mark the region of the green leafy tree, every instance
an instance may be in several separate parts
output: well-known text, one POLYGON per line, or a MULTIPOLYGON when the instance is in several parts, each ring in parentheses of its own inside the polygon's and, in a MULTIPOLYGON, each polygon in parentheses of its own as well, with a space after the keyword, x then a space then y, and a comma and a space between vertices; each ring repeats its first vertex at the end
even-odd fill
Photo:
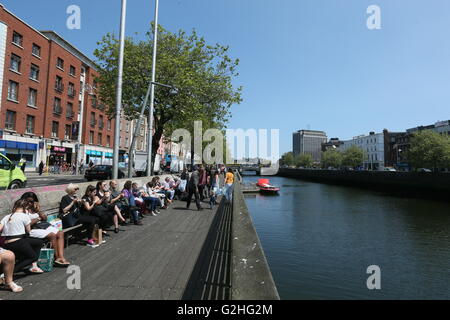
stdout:
POLYGON ((295 157, 295 163, 297 167, 303 167, 308 168, 312 167, 313 163, 313 158, 311 154, 301 154, 295 157))
MULTIPOLYGON (((231 105, 241 103, 241 87, 235 88, 232 83, 233 79, 238 76, 237 69, 240 60, 232 60, 228 55, 229 47, 218 44, 214 45, 207 44, 204 38, 198 36, 195 30, 188 35, 183 31, 172 33, 159 26, 158 37, 158 43, 156 81, 162 83, 176 87, 179 91, 175 95, 167 88, 156 86, 155 95, 153 154, 154 160, 161 136, 170 137, 174 129, 187 129, 191 134, 193 143, 194 135, 194 121, 203 121, 203 132, 209 128, 225 129, 231 115, 231 105)), ((123 103, 125 116, 130 119, 136 119, 151 79, 152 61, 153 32, 147 32, 145 40, 137 40, 132 37, 126 38, 123 77, 123 103)), ((115 35, 108 33, 103 37, 94 53, 96 57, 100 75, 98 79, 100 100, 110 107, 108 112, 111 117, 115 116, 116 85, 118 70, 118 54, 119 42, 115 35)))
POLYGON ((342 165, 352 167, 357 167, 361 165, 364 162, 365 154, 364 150, 354 145, 346 149, 342 154, 342 165))
POLYGON ((293 152, 288 152, 284 154, 283 154, 281 158, 281 163, 284 165, 291 166, 295 165, 295 158, 293 152))
POLYGON ((450 137, 447 135, 442 135, 430 130, 426 130, 415 133, 412 138, 410 143, 410 147, 407 153, 407 159, 414 168, 431 168, 435 169, 440 168, 450 168, 450 137))
POLYGON ((323 168, 333 167, 334 168, 338 168, 342 165, 343 157, 342 153, 340 152, 336 149, 329 149, 322 153, 322 159, 321 163, 323 168))

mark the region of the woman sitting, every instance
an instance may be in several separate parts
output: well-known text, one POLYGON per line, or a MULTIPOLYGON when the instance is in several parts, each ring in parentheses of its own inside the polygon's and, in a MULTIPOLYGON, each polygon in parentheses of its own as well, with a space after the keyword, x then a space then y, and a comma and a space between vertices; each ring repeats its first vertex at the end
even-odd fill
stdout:
POLYGON ((110 224, 111 218, 108 212, 106 212, 104 208, 100 204, 97 198, 97 190, 95 186, 91 185, 86 188, 85 194, 82 198, 81 215, 83 216, 90 217, 95 219, 95 224, 99 224, 100 230, 101 228, 106 236, 106 231, 104 231, 110 224))
POLYGON ((13 282, 13 277, 15 261, 15 256, 12 251, 6 250, 0 247, 0 266, 2 266, 3 273, 0 276, 0 286, 7 286, 13 293, 18 293, 23 291, 22 287, 13 282))
POLYGON ((105 195, 105 193, 109 191, 109 184, 104 181, 98 181, 96 189, 97 191, 94 199, 95 205, 103 207, 109 218, 113 223, 115 227, 114 233, 119 233, 119 218, 122 223, 126 224, 125 220, 121 214, 120 209, 114 204, 110 204, 111 196, 105 195))
POLYGON ((82 210, 82 202, 77 193, 79 191, 79 187, 73 184, 69 184, 65 191, 66 191, 67 195, 63 196, 60 203, 59 216, 61 219, 63 224, 63 228, 69 228, 79 224, 82 224, 87 231, 88 238, 87 243, 89 245, 94 245, 93 232, 98 220, 96 217, 84 214, 82 210))
POLYGON ((144 188, 139 188, 137 183, 132 183, 132 193, 134 197, 136 204, 137 205, 141 206, 141 210, 144 214, 148 209, 152 215, 155 216, 160 212, 156 209, 159 203, 160 202, 158 198, 152 197, 146 192, 144 188))
MULTIPOLYGON (((40 204, 37 195, 33 192, 27 192, 22 195, 21 199, 28 201, 29 205, 27 209, 27 213, 31 220, 31 231, 29 235, 32 238, 43 239, 43 240, 47 239, 55 250, 55 259, 54 263, 58 266, 66 267, 71 264, 64 258, 64 232, 59 230, 47 222, 47 217, 42 211, 41 213, 40 204)), ((38 267, 35 263, 34 267, 38 267)))
MULTIPOLYGON (((19 260, 14 268, 14 272, 22 271, 24 269, 31 266, 33 263, 38 261, 43 242, 42 239, 28 238, 27 235, 31 230, 31 220, 26 211, 30 204, 25 200, 17 200, 13 207, 12 213, 3 218, 0 223, 0 231, 5 239, 4 248, 13 252, 19 260)), ((32 273, 44 273, 39 267, 32 267, 28 270, 32 273)))

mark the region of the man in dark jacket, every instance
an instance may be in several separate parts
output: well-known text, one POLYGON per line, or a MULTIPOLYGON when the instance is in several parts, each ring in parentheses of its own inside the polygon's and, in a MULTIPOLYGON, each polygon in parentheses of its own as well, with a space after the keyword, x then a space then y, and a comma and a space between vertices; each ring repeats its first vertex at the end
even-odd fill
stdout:
POLYGON ((44 166, 44 164, 42 160, 39 165, 39 175, 41 176, 43 172, 44 166))
POLYGON ((195 167, 193 173, 192 173, 189 181, 187 186, 188 192, 187 205, 187 209, 189 209, 192 198, 192 195, 194 195, 196 204, 199 211, 204 209, 201 206, 200 202, 199 187, 198 189, 199 183, 199 178, 200 180, 199 172, 197 167, 195 167))

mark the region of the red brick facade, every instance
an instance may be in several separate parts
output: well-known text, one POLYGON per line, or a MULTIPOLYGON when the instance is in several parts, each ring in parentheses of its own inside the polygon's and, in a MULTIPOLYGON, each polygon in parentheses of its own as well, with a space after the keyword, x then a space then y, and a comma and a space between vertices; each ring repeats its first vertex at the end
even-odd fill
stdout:
POLYGON ((75 147, 78 139, 77 130, 81 103, 84 99, 81 144, 82 142, 81 158, 85 160, 89 150, 94 150, 102 153, 102 157, 110 156, 114 142, 114 120, 108 120, 104 106, 96 98, 95 78, 97 75, 94 63, 81 52, 53 31, 37 31, 0 5, 0 22, 6 26, 6 41, 1 101, 0 106, 0 130, 3 130, 3 136, 0 140, 0 152, 26 154, 36 167, 40 161, 47 161, 51 150, 66 153, 58 156, 65 161, 75 163, 75 147), (17 151, 5 150, 7 141, 19 144, 22 149, 24 143, 34 145, 34 154, 17 151), (80 93, 84 86, 84 98, 80 93))

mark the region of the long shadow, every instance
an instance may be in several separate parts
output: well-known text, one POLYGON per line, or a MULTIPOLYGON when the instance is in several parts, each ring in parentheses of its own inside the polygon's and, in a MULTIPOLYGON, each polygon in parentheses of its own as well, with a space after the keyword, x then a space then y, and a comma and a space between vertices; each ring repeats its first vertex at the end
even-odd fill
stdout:
POLYGON ((222 198, 214 218, 203 245, 197 261, 194 267, 181 300, 225 300, 230 299, 231 295, 230 265, 231 253, 229 242, 231 235, 231 222, 227 223, 230 217, 231 205, 225 203, 225 199, 222 198))

